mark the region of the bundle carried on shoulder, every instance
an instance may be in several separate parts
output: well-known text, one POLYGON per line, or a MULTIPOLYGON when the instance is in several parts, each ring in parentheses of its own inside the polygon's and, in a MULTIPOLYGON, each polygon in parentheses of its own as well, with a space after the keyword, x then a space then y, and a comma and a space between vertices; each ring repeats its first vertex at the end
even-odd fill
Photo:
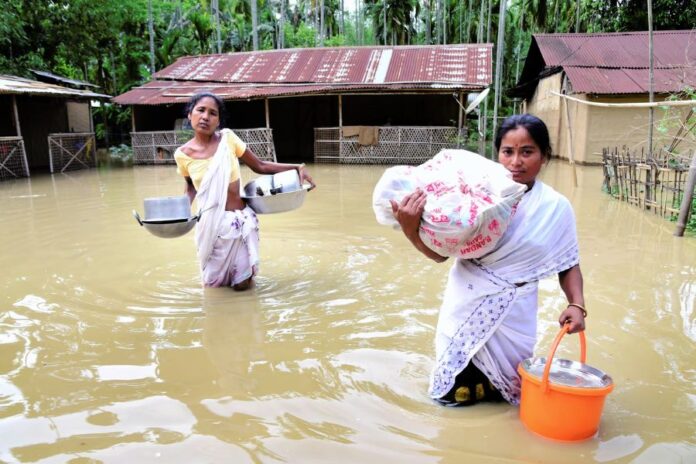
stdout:
POLYGON ((391 208, 390 199, 399 202, 407 195, 419 188, 425 192, 427 199, 419 230, 420 237, 429 248, 442 256, 455 257, 466 259, 478 258, 493 250, 508 226, 518 203, 526 189, 525 185, 514 182, 509 172, 501 165, 469 151, 452 149, 442 151, 426 162, 418 166, 395 166, 387 169, 376 185, 373 194, 373 207, 377 221, 381 224, 399 227, 391 208))

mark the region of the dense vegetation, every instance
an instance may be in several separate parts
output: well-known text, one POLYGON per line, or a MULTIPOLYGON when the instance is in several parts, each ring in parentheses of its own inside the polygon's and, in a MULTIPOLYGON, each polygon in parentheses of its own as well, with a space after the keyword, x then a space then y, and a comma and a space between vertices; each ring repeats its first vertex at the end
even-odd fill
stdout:
MULTIPOLYGON (((31 76, 30 69, 42 70, 98 84, 104 93, 117 95, 149 79, 152 69, 161 69, 183 55, 263 49, 347 45, 472 43, 497 41, 499 0, 325 0, 72 0, 0 0, 0 73, 31 76), (150 43, 150 29, 153 33, 152 50, 150 43)), ((505 19, 503 89, 513 84, 519 74, 533 32, 606 32, 647 29, 646 0, 509 0, 505 19)), ((696 25, 696 2, 689 0, 653 0, 654 29, 689 29, 696 25)), ((113 107, 106 107, 111 123, 126 125, 129 119, 127 112, 113 107)), ((511 111, 512 103, 503 98, 501 115, 511 111)))

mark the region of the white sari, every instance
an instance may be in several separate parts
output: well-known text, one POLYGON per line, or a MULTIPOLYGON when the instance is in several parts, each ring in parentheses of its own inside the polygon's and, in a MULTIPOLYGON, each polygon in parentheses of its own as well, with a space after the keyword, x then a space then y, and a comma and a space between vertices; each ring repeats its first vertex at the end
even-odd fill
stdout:
POLYGON ((436 340, 436 364, 431 375, 430 396, 436 399, 445 396, 454 384, 455 377, 471 362, 483 372, 509 403, 519 404, 520 381, 516 369, 520 361, 532 356, 536 338, 537 294, 539 280, 578 265, 579 258, 574 215, 569 201, 550 187, 537 180, 530 191, 524 195, 506 232, 493 252, 477 260, 456 260, 450 272, 438 321, 436 340))
MULTIPOLYGON (((243 210, 225 211, 231 169, 232 153, 226 137, 228 129, 223 129, 220 143, 197 192, 198 206, 203 213, 197 226, 195 236, 203 284, 212 287, 235 285, 253 276, 257 271, 259 259, 258 250, 258 220, 252 209, 247 206, 243 210)), ((242 180, 239 176, 240 192, 242 180)))

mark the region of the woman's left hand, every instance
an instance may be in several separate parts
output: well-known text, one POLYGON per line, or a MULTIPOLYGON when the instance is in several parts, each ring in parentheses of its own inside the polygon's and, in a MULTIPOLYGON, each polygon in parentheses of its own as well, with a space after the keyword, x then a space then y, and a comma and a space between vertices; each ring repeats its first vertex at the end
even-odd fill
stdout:
POLYGON ((310 184, 310 188, 308 190, 310 191, 317 187, 316 186, 316 185, 309 174, 304 164, 302 164, 297 167, 298 173, 300 177, 300 184, 304 184, 305 181, 310 184))
POLYGON ((569 327, 568 333, 574 333, 586 330, 585 329, 585 318, 582 311, 578 307, 572 306, 568 306, 561 314, 559 317, 559 324, 562 326, 567 323, 569 327))

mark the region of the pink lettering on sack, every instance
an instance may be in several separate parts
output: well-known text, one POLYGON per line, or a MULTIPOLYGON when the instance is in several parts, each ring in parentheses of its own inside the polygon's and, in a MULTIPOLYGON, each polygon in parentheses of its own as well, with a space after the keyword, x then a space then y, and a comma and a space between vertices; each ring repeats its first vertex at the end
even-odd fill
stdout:
POLYGON ((489 235, 483 236, 482 234, 478 234, 471 240, 465 242, 465 247, 459 250, 460 255, 466 255, 482 248, 493 241, 489 235))
POLYGON ((426 226, 421 226, 421 230, 431 237, 435 235, 435 232, 429 228, 425 227, 426 226))
POLYGON ((431 193, 436 197, 440 197, 446 193, 452 191, 455 187, 448 186, 444 183, 440 181, 435 181, 425 186, 425 191, 431 193))
POLYGON ((435 223, 447 223, 449 222, 449 218, 448 216, 443 214, 438 216, 437 216, 433 214, 433 215, 430 216, 430 222, 435 223))
POLYGON ((470 215, 468 223, 472 227, 478 215, 478 206, 476 203, 472 203, 470 207, 469 213, 470 215))
POLYGON ((500 236, 501 234, 500 227, 500 223, 495 219, 494 219, 489 223, 488 228, 488 230, 495 234, 496 236, 500 236))

